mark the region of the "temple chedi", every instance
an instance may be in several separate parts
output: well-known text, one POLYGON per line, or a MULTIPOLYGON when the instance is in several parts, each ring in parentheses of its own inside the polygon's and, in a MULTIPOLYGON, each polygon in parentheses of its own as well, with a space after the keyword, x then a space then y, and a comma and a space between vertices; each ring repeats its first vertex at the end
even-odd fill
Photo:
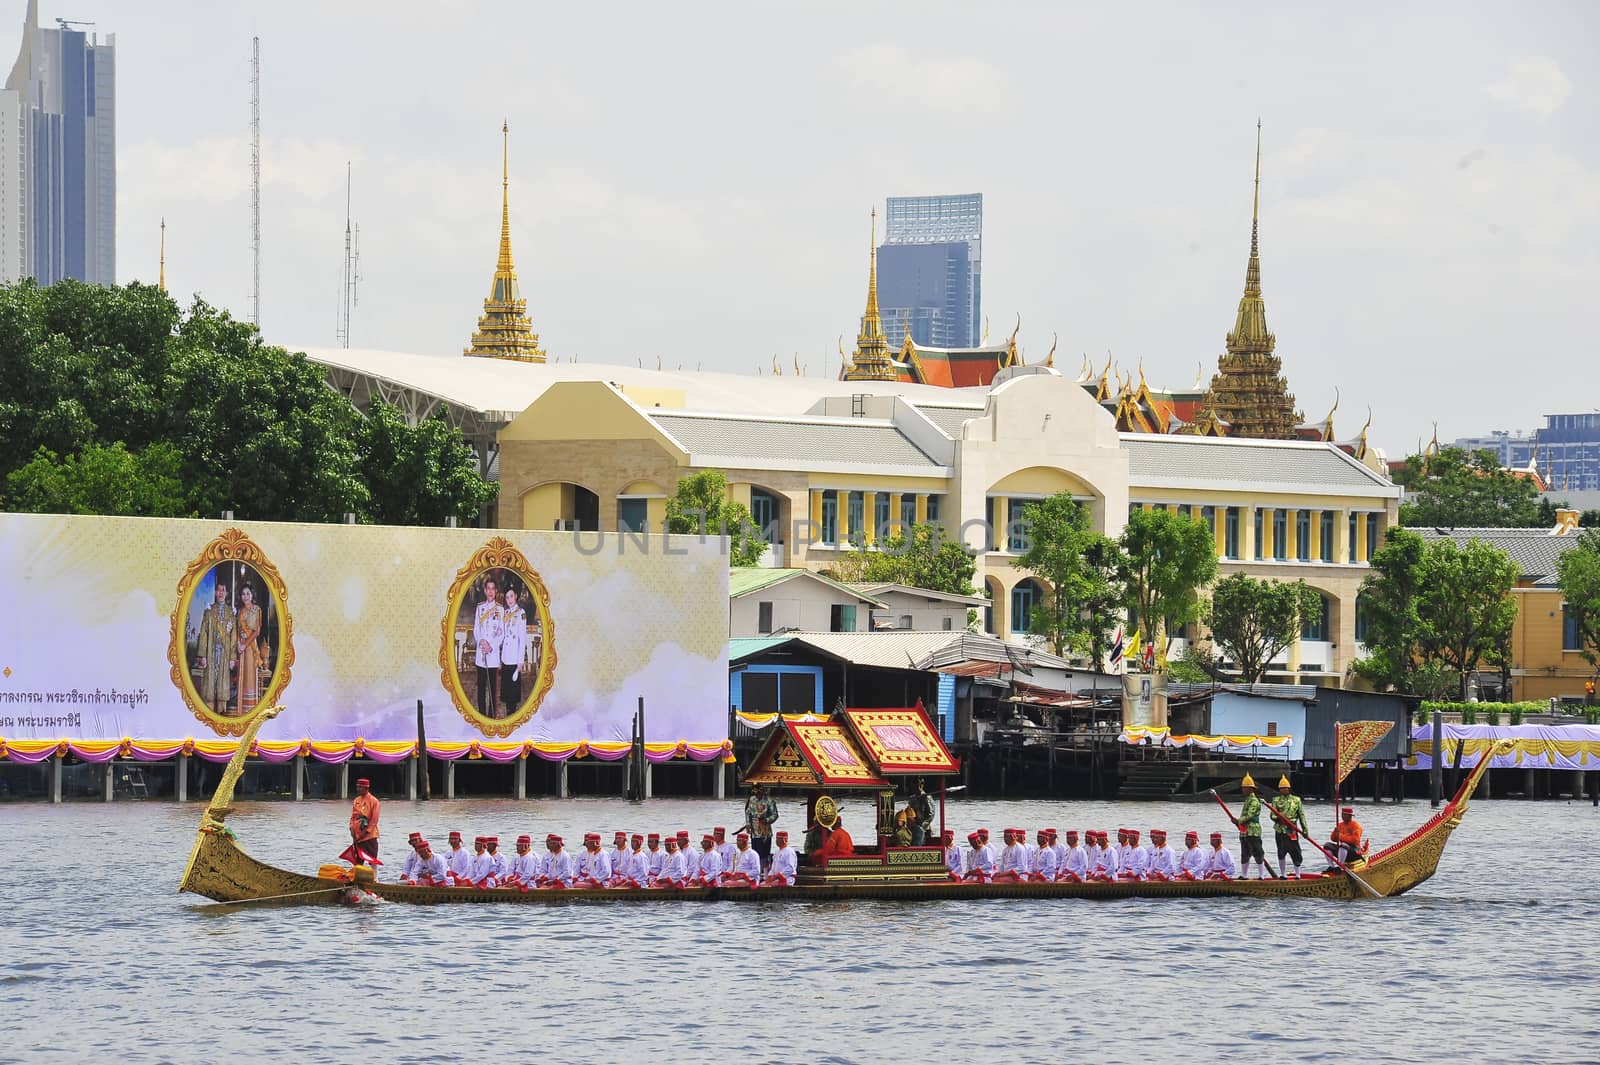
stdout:
POLYGON ((1302 416, 1295 408, 1295 401, 1281 372, 1281 360, 1274 354, 1275 338, 1267 328, 1261 285, 1258 241, 1260 160, 1260 125, 1258 121, 1254 201, 1250 249, 1243 297, 1239 304, 1234 328, 1226 337, 1226 353, 1220 357, 1218 373, 1212 379, 1204 403, 1202 423, 1222 422, 1229 437, 1268 439, 1295 439, 1302 416))
POLYGON ((522 299, 512 256, 509 221, 508 127, 507 123, 502 126, 503 144, 503 169, 502 222, 498 258, 490 294, 484 301, 484 311, 464 355, 544 363, 546 356, 526 314, 526 301, 522 299))
POLYGON ((867 380, 893 381, 898 378, 883 331, 879 312, 876 282, 876 236, 874 207, 871 220, 869 282, 865 312, 862 318, 855 351, 841 377, 846 381, 867 380))

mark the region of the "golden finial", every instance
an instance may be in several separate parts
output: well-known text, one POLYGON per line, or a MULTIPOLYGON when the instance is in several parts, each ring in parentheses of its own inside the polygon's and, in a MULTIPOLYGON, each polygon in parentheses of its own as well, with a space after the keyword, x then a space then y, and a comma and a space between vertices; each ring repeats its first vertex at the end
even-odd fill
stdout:
POLYGON ((798 360, 798 354, 796 351, 793 355, 794 371, 795 376, 803 376, 802 370, 798 360))
POLYGON ((896 380, 896 374, 888 346, 883 333, 879 310, 876 283, 876 210, 874 205, 871 214, 869 244, 869 285, 865 312, 862 317, 856 350, 843 376, 848 380, 896 380))
POLYGON ((1194 387, 1197 391, 1204 389, 1204 366, 1203 361, 1197 361, 1197 375, 1194 387))
POLYGON ((1256 150, 1252 221, 1251 258, 1258 257, 1257 231, 1259 216, 1259 195, 1262 123, 1258 116, 1258 132, 1256 150))
POLYGON ((1048 367, 1053 367, 1053 359, 1058 343, 1058 333, 1053 333, 1052 345, 1043 364, 1048 367))
POLYGON ((1330 442, 1335 440, 1334 423, 1334 416, 1339 407, 1340 399, 1340 391, 1336 385, 1336 393, 1333 405, 1323 422, 1322 441, 1330 442))
POLYGON ((1092 367, 1088 360, 1086 352, 1081 352, 1081 361, 1079 374, 1076 380, 1079 382, 1087 382, 1092 376, 1092 367))
POLYGON ((1005 367, 1023 364, 1017 345, 1017 338, 1020 331, 1020 313, 1018 313, 1016 324, 1012 333, 1008 339, 1006 352, 1001 365, 1005 367))
POLYGON ((484 301, 484 312, 464 354, 545 363, 546 356, 526 314, 526 302, 521 296, 512 254, 509 218, 509 122, 502 120, 502 222, 497 263, 489 297, 484 301))
POLYGON ((662 360, 660 355, 658 353, 657 362, 657 371, 662 371, 662 360))
POLYGON ((160 246, 159 269, 159 279, 158 283, 161 291, 166 292, 164 268, 164 245, 165 223, 163 216, 160 223, 160 246))
POLYGON ((879 317, 876 281, 876 229, 875 224, 876 210, 874 205, 870 213, 869 258, 869 288, 866 315, 876 321, 879 317))
POLYGON ((1143 392, 1147 390, 1147 386, 1145 373, 1142 356, 1138 363, 1139 385, 1139 391, 1143 392))
POLYGON ((771 369, 772 376, 781 376, 781 369, 778 362, 777 356, 775 354, 772 356, 771 369))
POLYGON ((983 332, 980 344, 986 344, 988 341, 990 333, 989 317, 985 314, 983 332))

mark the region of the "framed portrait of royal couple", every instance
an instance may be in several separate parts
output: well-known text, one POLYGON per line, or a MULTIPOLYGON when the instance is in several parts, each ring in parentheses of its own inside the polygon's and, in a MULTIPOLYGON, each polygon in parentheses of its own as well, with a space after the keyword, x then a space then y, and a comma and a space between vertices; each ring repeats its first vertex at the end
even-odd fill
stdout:
POLYGON ((173 681, 194 716, 219 736, 239 736, 262 707, 271 706, 288 681, 293 660, 292 627, 284 584, 275 566, 244 532, 230 528, 206 546, 178 581, 176 606, 172 615, 168 657, 173 681))
POLYGON ((556 657, 549 590, 522 553, 503 537, 495 537, 459 570, 447 596, 447 606, 442 624, 440 651, 441 679, 456 709, 473 727, 489 737, 506 737, 536 714, 553 681, 556 657))

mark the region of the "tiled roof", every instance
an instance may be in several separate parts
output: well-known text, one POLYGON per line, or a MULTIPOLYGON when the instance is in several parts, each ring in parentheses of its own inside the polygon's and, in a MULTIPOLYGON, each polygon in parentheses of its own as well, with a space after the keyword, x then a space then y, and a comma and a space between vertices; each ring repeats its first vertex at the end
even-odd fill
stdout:
POLYGON ((917 403, 916 408, 931 421, 946 435, 956 440, 961 437, 962 427, 967 420, 984 415, 983 409, 975 408, 925 405, 917 403))
POLYGON ((848 596, 878 607, 886 606, 870 591, 863 587, 844 584, 822 574, 807 569, 795 568, 731 567, 729 579, 729 596, 734 598, 797 578, 812 580, 822 583, 848 596))
POLYGON ((1141 487, 1217 487, 1225 483, 1236 483, 1251 490, 1362 495, 1397 497, 1400 491, 1388 481, 1330 445, 1321 443, 1244 441, 1195 437, 1168 437, 1126 433, 1121 436, 1122 447, 1128 453, 1130 482, 1136 496, 1141 487))
POLYGON ((1556 564, 1561 554, 1580 543, 1581 534, 1551 535, 1547 528, 1464 528, 1442 529, 1423 527, 1414 529, 1427 541, 1449 539, 1462 547, 1474 539, 1498 547, 1506 552, 1517 564, 1524 579, 1532 579, 1535 587, 1553 587, 1557 585, 1556 564))
POLYGON ((751 459, 767 462, 793 461, 796 469, 819 463, 867 466, 925 467, 932 473, 941 467, 891 423, 865 419, 819 419, 747 418, 728 416, 675 413, 652 409, 647 412, 650 418, 692 454, 751 459))

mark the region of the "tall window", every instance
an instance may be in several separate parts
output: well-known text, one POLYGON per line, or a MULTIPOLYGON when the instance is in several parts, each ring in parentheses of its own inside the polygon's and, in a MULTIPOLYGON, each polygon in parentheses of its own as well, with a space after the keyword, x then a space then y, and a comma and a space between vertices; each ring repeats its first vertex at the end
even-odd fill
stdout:
POLYGON ((933 494, 927 497, 926 512, 927 522, 932 523, 939 521, 940 517, 942 495, 933 494))
POLYGON ((758 606, 758 632, 762 634, 772 633, 773 628, 773 601, 759 601, 758 606))
POLYGON ((828 544, 835 544, 839 543, 838 528, 838 493, 833 490, 825 490, 822 496, 822 527, 820 534, 822 542, 828 544))
POLYGON ((837 632, 857 632, 857 605, 836 605, 830 607, 830 631, 837 632))
POLYGON ((762 531, 763 539, 770 543, 782 543, 780 520, 780 500, 775 494, 759 488, 753 488, 751 494, 751 517, 756 527, 762 531))
POLYGON ((1287 511, 1281 508, 1273 510, 1273 559, 1278 560, 1287 560, 1287 530, 1288 524, 1287 511))
POLYGON ((1563 603, 1562 647, 1563 651, 1579 651, 1583 649, 1577 616, 1569 610, 1567 606, 1563 603))
POLYGON ((1201 507, 1201 517, 1215 536, 1216 529, 1216 511, 1214 507, 1209 505, 1201 507))
POLYGON ((906 494, 901 496, 901 502, 899 520, 903 530, 909 531, 915 523, 916 499, 915 494, 906 494))
POLYGON ((1011 599, 1011 633, 1016 634, 1029 632, 1031 621, 1031 613, 1042 597, 1042 588, 1032 578, 1021 582, 1013 588, 1011 599))
POLYGON ((1006 536, 1007 536, 1007 551, 1019 553, 1027 549, 1027 533, 1024 510, 1029 501, 1025 500, 1008 499, 1006 536))
POLYGON ((881 538, 889 533, 888 526, 891 520, 890 497, 887 492, 878 492, 875 498, 874 537, 881 538))
POLYGON ((1353 563, 1357 561, 1357 516, 1353 512, 1348 515, 1348 530, 1347 541, 1348 557, 1347 561, 1353 563))
POLYGON ((1369 619, 1367 606, 1363 597, 1358 594, 1355 605, 1355 638, 1358 643, 1365 643, 1367 639, 1369 619))
POLYGON ((1301 639, 1311 641, 1324 641, 1328 639, 1330 609, 1328 600, 1325 596, 1320 598, 1320 609, 1316 614, 1302 619, 1301 634, 1301 639))
POLYGON ((1258 508, 1253 511, 1254 531, 1254 558, 1260 560, 1264 558, 1263 532, 1264 528, 1264 511, 1258 508))
POLYGON ((1380 540, 1380 523, 1378 514, 1369 514, 1367 524, 1367 554, 1369 559, 1378 551, 1380 540))
POLYGON ((1311 560, 1310 545, 1311 538, 1312 516, 1310 510, 1300 509, 1295 512, 1297 533, 1296 556, 1299 561, 1306 562, 1311 560))
POLYGON ((1328 510, 1320 511, 1321 541, 1320 561, 1333 563, 1334 559, 1334 546, 1335 512, 1328 510))
POLYGON ((1189 504, 1179 504, 1177 507, 1177 512, 1181 517, 1188 518, 1192 518, 1192 506, 1189 504))
POLYGON ((1240 531, 1240 508, 1230 506, 1225 509, 1224 556, 1230 559, 1238 559, 1240 555, 1239 535, 1240 531))
POLYGON ((865 526, 864 505, 864 494, 859 491, 848 492, 847 505, 847 521, 846 536, 852 543, 857 542, 865 526))

